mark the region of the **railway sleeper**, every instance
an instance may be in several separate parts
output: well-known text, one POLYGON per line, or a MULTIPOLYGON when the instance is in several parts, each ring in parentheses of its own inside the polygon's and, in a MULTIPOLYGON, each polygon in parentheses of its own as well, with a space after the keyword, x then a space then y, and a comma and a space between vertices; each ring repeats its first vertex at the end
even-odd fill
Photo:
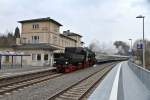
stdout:
POLYGON ((78 90, 70 90, 66 92, 74 92, 79 93, 83 93, 85 91, 81 90, 80 91, 78 90))
POLYGON ((72 94, 64 93, 63 96, 65 96, 69 97, 67 96, 72 97, 78 97, 82 95, 80 94, 72 94))
POLYGON ((66 100, 78 100, 78 97, 77 96, 71 97, 73 96, 65 96, 62 95, 58 97, 66 100))
POLYGON ((75 92, 67 91, 68 94, 76 94, 74 95, 78 94, 76 95, 81 94, 84 92, 75 92))

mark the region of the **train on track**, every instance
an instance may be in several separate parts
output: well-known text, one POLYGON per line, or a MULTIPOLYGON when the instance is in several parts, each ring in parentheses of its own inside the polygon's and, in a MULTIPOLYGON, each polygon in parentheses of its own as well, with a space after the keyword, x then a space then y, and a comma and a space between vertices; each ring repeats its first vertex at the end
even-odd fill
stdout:
POLYGON ((55 60, 54 58, 54 67, 56 67, 56 71, 59 72, 66 73, 81 69, 92 66, 93 65, 96 63, 95 53, 89 49, 88 48, 78 47, 66 47, 64 53, 55 53, 54 56, 55 60))

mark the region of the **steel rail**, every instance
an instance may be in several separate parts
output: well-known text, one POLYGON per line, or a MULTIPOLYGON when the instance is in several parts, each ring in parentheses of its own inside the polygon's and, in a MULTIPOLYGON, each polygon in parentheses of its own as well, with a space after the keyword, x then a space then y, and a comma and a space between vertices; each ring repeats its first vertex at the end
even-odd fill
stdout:
POLYGON ((66 99, 68 98, 65 99, 65 96, 64 99, 59 96, 61 96, 69 91, 76 86, 81 84, 81 83, 85 81, 89 78, 105 70, 106 70, 107 67, 112 66, 104 73, 103 74, 103 75, 95 81, 93 85, 88 88, 81 96, 80 94, 80 98, 79 96, 77 100, 81 100, 95 85, 110 71, 113 67, 114 65, 115 67, 116 63, 112 63, 108 65, 106 65, 101 69, 98 71, 96 71, 96 72, 81 80, 77 82, 63 90, 60 91, 49 98, 48 100, 67 100, 72 99, 70 98, 66 99))
POLYGON ((52 79, 58 77, 62 75, 61 73, 54 73, 50 75, 46 75, 38 77, 32 79, 26 80, 19 82, 21 81, 13 83, 2 87, 0 87, 0 95, 4 95, 6 93, 10 93, 12 91, 17 90, 21 88, 27 87, 27 86, 42 82, 52 79))

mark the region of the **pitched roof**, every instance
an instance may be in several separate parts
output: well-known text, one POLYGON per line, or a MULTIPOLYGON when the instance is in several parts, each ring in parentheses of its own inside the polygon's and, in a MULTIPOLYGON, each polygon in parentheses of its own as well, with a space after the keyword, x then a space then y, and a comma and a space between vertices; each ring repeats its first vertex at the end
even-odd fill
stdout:
POLYGON ((82 36, 76 33, 70 32, 70 30, 66 30, 68 31, 63 31, 63 34, 69 36, 77 36, 82 37, 82 36))
POLYGON ((27 54, 22 53, 24 52, 20 52, 8 51, 0 51, 0 56, 31 56, 27 54))
POLYGON ((71 36, 76 36, 83 37, 81 35, 74 33, 70 33, 66 35, 71 36))
POLYGON ((68 35, 60 34, 60 36, 65 37, 76 42, 78 42, 76 40, 72 38, 67 36, 68 35))
POLYGON ((63 25, 58 22, 54 20, 49 17, 45 17, 47 18, 42 18, 32 19, 19 21, 17 22, 22 23, 35 22, 39 22, 46 21, 50 21, 60 26, 61 26, 63 25))

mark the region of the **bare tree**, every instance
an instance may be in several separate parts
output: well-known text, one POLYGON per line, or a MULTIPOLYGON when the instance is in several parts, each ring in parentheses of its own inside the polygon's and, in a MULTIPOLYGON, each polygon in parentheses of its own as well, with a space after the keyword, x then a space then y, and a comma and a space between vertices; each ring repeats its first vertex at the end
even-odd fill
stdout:
POLYGON ((9 33, 4 33, 8 35, 1 35, 0 38, 0 47, 7 47, 15 44, 15 37, 14 37, 12 32, 7 32, 9 33))

